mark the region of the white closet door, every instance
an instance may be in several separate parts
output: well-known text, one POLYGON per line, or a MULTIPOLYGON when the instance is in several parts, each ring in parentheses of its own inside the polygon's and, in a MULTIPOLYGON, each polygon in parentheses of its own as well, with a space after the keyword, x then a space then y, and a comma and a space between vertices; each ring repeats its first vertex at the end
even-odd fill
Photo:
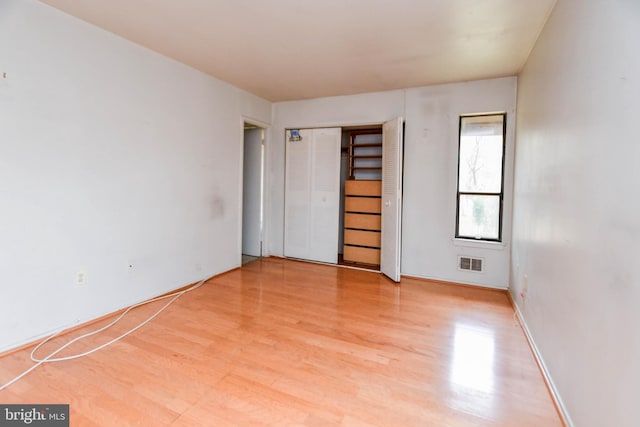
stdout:
POLYGON ((337 263, 339 207, 341 128, 330 128, 328 129, 300 129, 301 141, 290 141, 290 133, 286 131, 285 239, 284 256, 331 263, 337 263))
POLYGON ((402 182, 402 171, 403 135, 402 118, 397 118, 383 124, 383 152, 382 185, 382 218, 381 241, 381 255, 380 264, 381 272, 396 282, 400 282, 401 220, 401 214, 402 202, 401 198, 402 182))
POLYGON ((314 129, 314 139, 311 151, 311 164, 312 162, 310 203, 311 209, 310 228, 309 232, 311 237, 308 259, 318 261, 337 264, 338 250, 340 191, 340 166, 341 128, 314 129))
POLYGON ((310 173, 311 167, 311 148, 312 130, 301 130, 300 134, 303 138, 299 141, 290 141, 290 132, 286 131, 286 162, 285 169, 286 173, 285 194, 285 232, 284 255, 288 257, 307 259, 309 250, 309 236, 308 232, 310 219, 309 191, 311 179, 310 173))

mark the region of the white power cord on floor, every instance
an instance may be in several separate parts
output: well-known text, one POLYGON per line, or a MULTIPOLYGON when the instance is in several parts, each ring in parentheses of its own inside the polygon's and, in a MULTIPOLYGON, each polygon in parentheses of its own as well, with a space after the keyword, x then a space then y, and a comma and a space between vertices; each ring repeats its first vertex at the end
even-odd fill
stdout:
POLYGON ((134 332, 148 323, 156 317, 180 297, 186 293, 194 290, 198 288, 211 278, 207 278, 188 288, 178 292, 158 297, 130 306, 110 323, 98 329, 75 338, 57 349, 42 359, 35 357, 35 353, 45 344, 63 332, 63 329, 57 331, 38 344, 32 351, 30 355, 31 360, 37 363, 32 366, 8 382, 0 386, 1 391, 18 381, 44 363, 51 363, 71 360, 83 357, 91 354, 109 346, 134 332), (133 309, 154 302, 168 298, 172 298, 166 304, 142 322, 110 341, 85 352, 58 358, 53 357, 71 345, 79 341, 104 331, 115 325, 133 309))

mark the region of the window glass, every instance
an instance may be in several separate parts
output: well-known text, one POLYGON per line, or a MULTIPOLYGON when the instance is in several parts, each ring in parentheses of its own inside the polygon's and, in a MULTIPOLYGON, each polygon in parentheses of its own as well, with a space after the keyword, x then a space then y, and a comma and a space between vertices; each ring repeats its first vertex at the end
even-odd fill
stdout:
POLYGON ((456 237, 501 241, 501 214, 503 194, 503 169, 505 118, 504 114, 490 115, 466 116, 460 117, 460 131, 458 165, 457 216, 456 237))
POLYGON ((479 239, 499 239, 499 209, 500 201, 499 196, 473 195, 461 195, 459 205, 459 235, 479 239))

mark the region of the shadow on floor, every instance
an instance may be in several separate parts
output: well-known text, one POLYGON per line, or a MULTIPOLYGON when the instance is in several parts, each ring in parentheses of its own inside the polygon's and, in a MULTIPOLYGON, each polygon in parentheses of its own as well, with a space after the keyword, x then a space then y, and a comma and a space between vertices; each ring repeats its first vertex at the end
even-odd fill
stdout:
POLYGON ((244 265, 259 259, 259 257, 242 254, 242 265, 244 265))

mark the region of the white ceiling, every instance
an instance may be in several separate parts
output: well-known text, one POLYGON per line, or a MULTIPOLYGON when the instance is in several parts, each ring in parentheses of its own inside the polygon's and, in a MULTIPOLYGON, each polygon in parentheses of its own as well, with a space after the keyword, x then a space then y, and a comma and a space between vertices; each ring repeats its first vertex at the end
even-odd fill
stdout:
POLYGON ((556 0, 178 0, 39 0, 79 18, 271 101, 280 101, 369 92, 496 77, 516 75, 524 64, 556 0))

